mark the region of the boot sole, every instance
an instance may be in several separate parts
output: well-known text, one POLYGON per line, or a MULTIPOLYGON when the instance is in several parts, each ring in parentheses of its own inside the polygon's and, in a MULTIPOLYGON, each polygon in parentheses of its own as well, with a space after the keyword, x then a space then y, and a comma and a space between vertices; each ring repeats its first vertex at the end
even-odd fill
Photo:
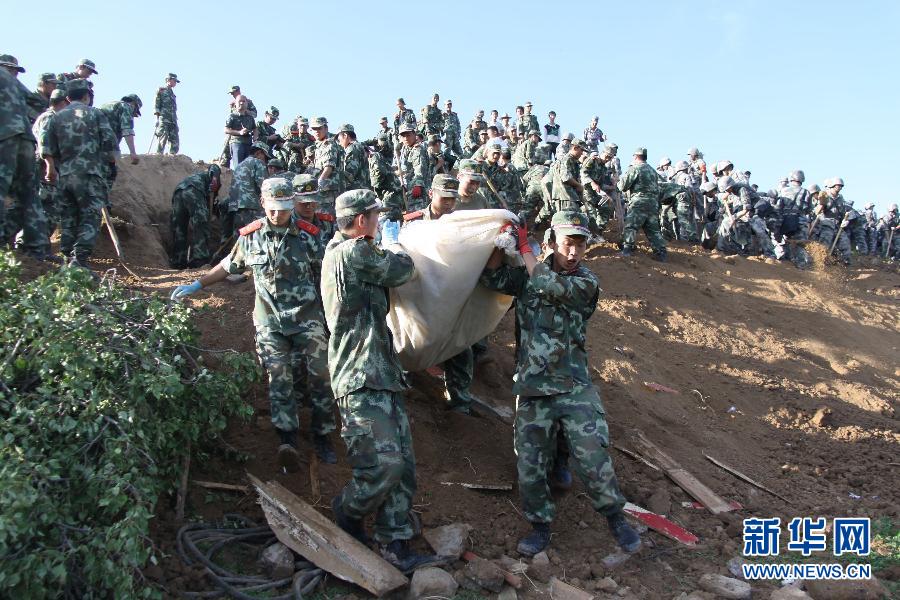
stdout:
POLYGON ((294 447, 287 444, 282 444, 278 450, 278 461, 279 465, 290 472, 296 472, 300 467, 300 457, 298 452, 294 447))

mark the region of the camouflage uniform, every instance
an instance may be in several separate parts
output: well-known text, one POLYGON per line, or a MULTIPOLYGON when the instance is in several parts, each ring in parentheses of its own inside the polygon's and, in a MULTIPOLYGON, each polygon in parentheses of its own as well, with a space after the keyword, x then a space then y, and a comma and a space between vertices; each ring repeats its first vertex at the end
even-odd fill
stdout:
POLYGON ((659 186, 657 174, 653 168, 646 163, 641 163, 630 166, 628 170, 618 184, 619 191, 627 194, 628 201, 627 210, 624 220, 625 226, 623 234, 623 250, 631 251, 635 248, 637 232, 642 228, 654 252, 665 255, 666 243, 660 232, 659 213, 659 186))
POLYGON ((344 188, 348 190, 371 188, 368 162, 368 158, 364 145, 358 141, 353 141, 344 151, 342 181, 344 188))
POLYGON ((873 204, 867 204, 864 210, 863 216, 865 220, 864 228, 870 255, 878 255, 877 232, 877 227, 878 219, 873 204))
POLYGON ((168 142, 170 154, 177 154, 180 146, 179 139, 179 130, 177 120, 177 112, 176 97, 173 89, 168 86, 163 86, 158 89, 155 100, 154 113, 158 117, 155 134, 157 138, 156 154, 162 154, 168 142))
POLYGON ((180 182, 173 193, 172 201, 171 226, 173 240, 172 263, 177 268, 187 265, 189 250, 192 263, 199 265, 206 263, 210 257, 210 251, 208 247, 209 227, 210 216, 208 202, 212 177, 209 170, 186 177, 180 182), (189 232, 191 237, 190 246, 188 242, 189 232))
POLYGON ((323 263, 322 282, 323 299, 328 327, 331 331, 328 353, 332 384, 343 422, 342 434, 353 474, 351 481, 343 488, 340 501, 341 510, 350 518, 359 520, 375 511, 375 539, 382 543, 413 538, 413 530, 408 517, 416 487, 414 455, 410 428, 401 393, 408 388, 386 321, 389 306, 388 288, 401 285, 413 277, 415 270, 411 258, 401 251, 396 253, 379 249, 366 237, 351 238, 338 231, 327 247, 323 263))
POLYGON ((290 135, 286 140, 282 149, 283 160, 286 153, 286 169, 296 173, 300 173, 304 170, 305 160, 304 154, 307 148, 315 145, 315 138, 309 134, 300 134, 298 130, 294 135, 290 135))
POLYGON ((583 265, 568 273, 554 272, 552 255, 536 265, 530 278, 525 268, 505 265, 494 271, 485 270, 481 278, 482 286, 515 296, 516 314, 521 327, 513 391, 517 396, 515 439, 519 488, 526 519, 533 523, 550 523, 556 515, 547 480, 547 473, 556 450, 557 434, 560 428, 564 431, 575 459, 575 470, 581 479, 595 509, 606 516, 620 512, 625 502, 618 485, 608 451, 609 433, 602 401, 590 378, 585 345, 586 323, 595 310, 599 294, 599 284, 595 275, 583 265))
POLYGON ((900 219, 896 210, 891 210, 881 217, 878 222, 877 227, 879 255, 883 258, 895 258, 900 256, 900 231, 896 230, 900 223, 900 219))
POLYGON ((408 206, 410 210, 416 210, 428 203, 427 184, 431 177, 427 151, 422 143, 417 143, 410 147, 403 143, 400 153, 400 170, 402 174, 404 187, 409 194, 415 186, 422 186, 422 196, 418 199, 412 199, 411 194, 408 198, 408 206))
POLYGON ((116 165, 114 159, 119 155, 119 147, 123 137, 135 135, 134 128, 134 115, 131 103, 120 100, 102 105, 99 109, 105 116, 113 132, 115 139, 115 149, 111 157, 111 161, 105 163, 105 178, 111 191, 116 178, 117 172, 116 165))
POLYGON ((536 164, 529 169, 522 178, 525 189, 524 209, 528 216, 528 218, 531 222, 548 201, 546 189, 542 184, 542 179, 550 171, 550 167, 542 164, 536 164))
POLYGON ((263 216, 264 212, 260 203, 261 188, 263 180, 267 178, 268 172, 265 162, 253 156, 249 156, 238 165, 234 172, 228 199, 228 212, 233 214, 231 218, 231 227, 222 229, 223 242, 228 241, 234 232, 263 216))
POLYGON ((333 168, 331 178, 327 180, 319 180, 319 191, 322 209, 330 214, 334 213, 334 205, 336 198, 344 189, 342 179, 344 151, 333 138, 315 142, 315 152, 314 167, 317 177, 321 177, 322 172, 329 166, 333 168))
POLYGON ((551 192, 552 208, 554 213, 563 210, 579 210, 581 205, 581 196, 577 189, 567 182, 571 179, 581 180, 579 161, 570 154, 559 159, 551 166, 552 182, 551 192))
POLYGON ((464 153, 460 156, 468 157, 472 156, 479 147, 481 145, 479 135, 480 128, 472 127, 471 124, 465 129, 463 143, 463 149, 464 153))
POLYGON ((320 301, 317 276, 312 266, 320 249, 317 227, 301 220, 291 221, 287 228, 277 228, 264 218, 250 224, 241 231, 241 235, 231 252, 220 264, 228 273, 240 273, 249 268, 253 271, 256 296, 253 317, 256 334, 256 347, 261 362, 268 372, 272 423, 278 431, 295 432, 299 426, 294 388, 295 378, 308 377, 312 401, 312 430, 314 434, 323 435, 335 430, 334 406, 327 361, 328 335, 320 301))
POLYGON ((48 252, 48 239, 46 217, 34 188, 35 180, 35 141, 28 118, 28 110, 17 79, 0 67, 0 247, 11 244, 19 230, 23 230, 23 244, 26 251, 37 256, 42 256, 48 252), (4 207, 4 200, 8 195, 13 201, 7 213, 4 207))
POLYGON ((108 199, 108 188, 105 179, 105 164, 115 147, 116 140, 107 119, 100 110, 78 102, 73 102, 51 119, 41 142, 44 156, 50 155, 55 158, 59 172, 58 190, 62 205, 60 251, 67 256, 71 256, 83 264, 92 253, 100 227, 101 211, 108 199))
POLYGON ((610 219, 613 215, 613 208, 610 196, 601 189, 601 193, 596 192, 592 184, 599 186, 603 184, 606 168, 603 161, 598 155, 587 154, 582 162, 580 179, 583 186, 583 197, 585 213, 590 220, 592 232, 596 235, 602 235, 610 219))
POLYGON ((462 132, 460 121, 457 113, 453 111, 443 111, 442 116, 444 125, 443 132, 444 145, 458 157, 462 156, 463 152, 460 146, 460 139, 462 132))
POLYGON ((536 115, 530 113, 522 115, 516 125, 517 130, 520 136, 525 136, 529 131, 534 130, 540 131, 540 127, 538 123, 536 115))
POLYGON ((603 131, 598 127, 594 126, 590 126, 584 130, 582 138, 585 141, 588 151, 599 151, 599 145, 603 140, 603 131))
POLYGON ((395 132, 399 131, 400 125, 406 123, 411 125, 415 130, 417 121, 413 110, 406 108, 401 112, 399 111, 394 115, 393 128, 395 132))
MULTIPOLYGON (((44 178, 44 164, 42 158, 42 149, 38 143, 36 148, 35 177, 38 184, 38 196, 46 218, 48 239, 58 227, 61 212, 60 201, 57 191, 57 185, 48 183, 44 178)), ((37 141, 42 139, 51 119, 58 111, 51 107, 39 115, 35 121, 31 131, 37 141)), ((0 219, 0 232, 2 232, 2 219, 0 219)))
POLYGON ((498 162, 493 163, 488 160, 483 163, 482 171, 486 181, 485 186, 486 195, 491 203, 490 208, 499 209, 504 208, 504 202, 507 208, 517 214, 521 210, 523 191, 520 179, 517 174, 511 172, 500 166, 498 162), (487 184, 488 180, 499 195, 499 199, 487 184))
POLYGON ((680 234, 678 221, 679 217, 676 211, 676 200, 678 195, 683 192, 683 187, 671 181, 668 181, 659 183, 659 216, 661 233, 666 240, 679 239, 680 234))
POLYGON ((852 202, 847 202, 847 217, 850 221, 845 228, 850 239, 851 248, 855 248, 859 255, 864 256, 869 255, 869 250, 865 228, 866 220, 860 213, 853 208, 852 202))
POLYGON ((696 242, 700 240, 699 239, 695 222, 695 188, 701 184, 695 180, 688 171, 678 171, 673 176, 671 181, 680 187, 675 194, 675 211, 678 222, 678 240, 696 242))
MULTIPOLYGON (((830 248, 843 220, 848 208, 841 194, 833 197, 826 192, 821 192, 819 196, 820 201, 824 207, 821 214, 821 218, 814 232, 815 239, 827 248, 830 248)), ((842 259, 845 263, 849 263, 851 256, 851 248, 849 235, 846 226, 841 232, 834 250, 840 253, 842 259)))
POLYGON ((403 196, 403 190, 399 178, 390 163, 390 156, 385 154, 386 149, 374 153, 369 159, 369 173, 371 186, 388 210, 385 214, 387 219, 396 221, 400 220, 406 208, 403 196))
POLYGON ((421 115, 422 119, 419 130, 426 139, 430 134, 439 135, 443 131, 444 125, 444 119, 442 111, 437 107, 430 104, 421 109, 421 115))

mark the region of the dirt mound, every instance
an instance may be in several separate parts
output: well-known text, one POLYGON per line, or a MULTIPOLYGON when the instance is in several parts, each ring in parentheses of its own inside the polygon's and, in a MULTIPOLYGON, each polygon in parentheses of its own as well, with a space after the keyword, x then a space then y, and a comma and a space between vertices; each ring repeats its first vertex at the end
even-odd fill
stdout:
MULTIPOLYGON (((163 267, 168 265, 168 250, 171 246, 170 218, 172 194, 178 184, 187 176, 207 169, 208 165, 202 162, 193 162, 189 157, 181 155, 173 156, 141 155, 139 164, 133 165, 125 158, 118 161, 118 176, 110 194, 111 212, 128 264, 163 267)), ((98 240, 97 254, 110 253, 114 250, 105 230, 98 240)), ((230 181, 230 171, 227 176, 223 176, 223 189, 230 181)), ((226 188, 219 193, 228 193, 226 188)))
MULTIPOLYGON (((615 549, 602 518, 593 511, 579 484, 559 501, 551 554, 555 574, 592 589, 608 573, 644 598, 669 598, 694 589, 703 573, 729 574, 725 561, 741 553, 741 517, 857 516, 900 521, 900 472, 896 468, 900 436, 899 407, 900 273, 896 267, 859 259, 851 269, 822 262, 815 271, 799 271, 790 264, 715 255, 674 244, 667 264, 652 262, 645 247, 634 258, 619 258, 612 243, 590 249, 586 264, 599 275, 603 292, 587 336, 591 368, 607 409, 614 445, 635 450, 631 438, 638 429, 726 500, 739 502, 744 509, 721 517, 681 505, 692 499, 662 474, 612 449, 618 477, 628 500, 661 511, 702 538, 700 548, 692 551, 651 533, 646 536, 652 546, 611 574, 600 561, 615 549), (733 477, 706 459, 705 454, 729 465, 787 497, 789 504, 733 477), (652 391, 644 384, 652 382, 673 388, 678 394, 652 391)), ((419 373, 407 398, 417 458, 418 488, 414 503, 426 528, 462 520, 474 526, 470 541, 477 554, 493 558, 514 553, 516 539, 528 529, 519 514, 517 492, 478 492, 445 482, 516 483, 511 426, 491 417, 468 417, 445 411, 441 381, 419 373)), ((171 192, 182 177, 202 167, 184 158, 145 157, 138 167, 123 166, 113 199, 116 214, 128 222, 150 225, 129 233, 126 250, 140 279, 128 280, 134 286, 166 292, 201 273, 163 269, 171 192)), ((307 468, 289 476, 279 472, 275 461, 277 441, 271 427, 264 385, 245 391, 257 412, 250 424, 232 423, 225 451, 193 466, 193 478, 241 484, 246 470, 263 479, 276 479, 330 516, 329 503, 351 474, 343 456, 336 466, 318 465, 320 495, 313 497, 307 468)), ((204 348, 253 351, 253 283, 219 285, 193 299, 204 348)), ((491 404, 512 408, 513 320, 510 313, 490 337, 489 363, 478 366, 473 392, 491 404)), ((217 518, 230 511, 263 518, 251 498, 193 488, 189 509, 195 517, 217 518)), ((178 525, 169 506, 161 506, 153 541, 170 552, 178 525)), ((166 561, 159 579, 171 582, 184 571, 175 558, 166 561)), ((110 259, 113 250, 98 248, 98 262, 110 259)), ((774 584, 754 582, 760 593, 774 584)), ((304 411, 300 427, 308 429, 308 414, 304 411)), ((301 440, 304 456, 311 449, 301 440)))

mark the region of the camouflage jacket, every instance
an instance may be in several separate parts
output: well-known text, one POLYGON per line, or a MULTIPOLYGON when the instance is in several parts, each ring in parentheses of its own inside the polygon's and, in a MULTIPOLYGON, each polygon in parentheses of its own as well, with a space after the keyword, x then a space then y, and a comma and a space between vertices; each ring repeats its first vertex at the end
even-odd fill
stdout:
POLYGON ((132 113, 132 109, 129 103, 122 101, 116 101, 102 105, 100 109, 106 117, 115 137, 117 147, 124 136, 134 136, 134 118, 132 113))
POLYGON ((442 111, 440 109, 429 104, 422 108, 421 111, 423 133, 427 134, 439 134, 443 131, 444 125, 444 120, 442 111))
POLYGON ((471 155, 480 145, 479 134, 480 129, 475 128, 470 125, 464 131, 463 149, 471 155))
POLYGON ((631 165, 623 178, 619 181, 618 188, 624 193, 628 193, 628 203, 640 201, 658 203, 659 191, 659 181, 655 170, 648 163, 641 163, 639 164, 631 165))
POLYGON ((406 190, 412 190, 413 187, 418 186, 426 187, 431 178, 428 156, 424 144, 419 143, 410 147, 404 144, 401 148, 400 159, 400 168, 403 175, 403 182, 406 186, 406 190))
POLYGON ((606 177, 606 167, 599 157, 590 155, 582 162, 580 180, 584 188, 584 196, 591 198, 595 198, 599 196, 591 184, 594 183, 599 186, 603 185, 604 178, 606 177))
POLYGON ((21 90, 22 86, 19 81, 4 69, 0 69, 0 141, 19 135, 25 135, 29 140, 33 140, 30 121, 28 116, 29 110, 21 90))
POLYGON ((464 196, 461 192, 457 199, 455 211, 470 210, 478 210, 492 208, 495 203, 488 198, 493 195, 489 191, 486 193, 483 189, 487 186, 483 184, 472 196, 464 196))
POLYGON ((520 396, 542 396, 579 391, 592 384, 588 369, 585 337, 587 321, 595 311, 600 292, 598 278, 582 264, 572 272, 560 273, 552 269, 553 255, 536 265, 530 278, 525 267, 502 266, 494 271, 485 269, 479 281, 486 287, 515 297, 516 315, 521 328, 516 374, 514 378, 513 393, 520 396))
POLYGON ((399 132, 399 128, 402 123, 408 123, 415 128, 417 123, 413 109, 405 108, 402 113, 398 111, 394 117, 393 126, 394 132, 399 132))
POLYGON ((229 200, 229 210, 247 209, 262 210, 260 201, 261 187, 268 174, 266 164, 261 160, 253 156, 249 156, 234 169, 229 200))
POLYGON ((318 288, 310 263, 310 247, 308 241, 293 221, 285 228, 276 228, 265 218, 261 218, 242 229, 240 237, 229 254, 220 264, 229 273, 236 274, 244 271, 249 267, 254 273, 255 301, 253 320, 257 330, 277 331, 287 335, 298 333, 304 330, 304 323, 310 321, 325 321, 318 299, 318 288))
POLYGON ((775 206, 782 215, 792 214, 805 215, 809 215, 812 209, 812 199, 809 191, 799 185, 790 185, 779 190, 778 198, 775 206))
POLYGON ((307 250, 310 263, 310 267, 318 294, 320 294, 322 260, 328 243, 335 233, 335 217, 327 213, 315 213, 311 221, 305 220, 293 212, 291 219, 299 230, 301 239, 307 250))
POLYGON ((177 123, 177 115, 176 96, 172 88, 167 86, 163 86, 158 89, 155 100, 154 110, 154 114, 159 116, 161 122, 174 124, 177 123))
POLYGON ((44 133, 47 129, 52 118, 56 115, 57 111, 53 108, 49 108, 39 115, 32 126, 32 133, 34 137, 38 142, 36 149, 36 155, 39 159, 43 155, 42 148, 39 141, 44 138, 44 133))
POLYGON ((391 165, 390 158, 384 156, 383 154, 376 152, 369 159, 369 172, 372 189, 380 195, 390 192, 401 192, 402 188, 400 181, 394 169, 391 165))
POLYGON ((583 132, 583 139, 589 149, 594 150, 599 149, 599 145, 603 140, 603 131, 598 127, 588 127, 583 132))
POLYGON ((351 238, 338 231, 327 246, 323 262, 321 286, 326 319, 331 335, 329 342, 328 360, 332 387, 335 397, 340 398, 363 387, 379 390, 401 391, 408 388, 386 319, 389 308, 388 288, 399 286, 411 279, 415 272, 413 261, 406 253, 386 251, 375 246, 372 240, 364 237, 351 238))
MULTIPOLYGON (((506 204, 508 209, 514 212, 521 208, 521 203, 524 192, 524 187, 518 174, 501 166, 497 163, 486 161, 483 165, 483 174, 492 184, 506 204)), ((503 205, 490 189, 485 181, 486 195, 491 201, 490 208, 501 209, 503 205)))
POLYGON ((106 118, 100 110, 86 105, 80 102, 73 102, 61 110, 50 120, 41 143, 43 156, 52 156, 56 159, 60 176, 77 175, 93 175, 104 177, 109 155, 117 146, 114 134, 106 118))
POLYGON ((206 170, 188 176, 181 181, 176 187, 175 192, 184 191, 191 191, 197 193, 204 198, 208 197, 210 192, 209 189, 211 178, 206 170))
POLYGON ((537 118, 534 114, 523 114, 521 118, 517 122, 516 126, 519 134, 527 136, 528 132, 533 129, 540 132, 540 127, 537 118))
POLYGON ((692 180, 692 186, 698 186, 707 181, 707 167, 705 161, 702 159, 698 158, 691 161, 690 163, 688 172, 692 180))
POLYGON ((446 135, 452 135, 453 138, 458 139, 462 133, 462 129, 460 123, 459 118, 457 113, 452 111, 446 112, 446 111, 442 113, 443 125, 444 129, 443 130, 446 135))
POLYGON ((580 203, 580 195, 576 188, 566 182, 571 179, 580 180, 580 164, 572 155, 568 154, 560 158, 551 166, 552 179, 551 194, 553 199, 558 201, 567 200, 576 203, 580 203))
POLYGON ((344 149, 342 180, 343 189, 347 190, 369 188, 370 186, 370 177, 367 153, 363 144, 358 141, 354 141, 344 149))
POLYGON ((342 178, 344 151, 332 138, 321 141, 316 141, 314 167, 319 177, 327 166, 334 167, 330 178, 326 180, 322 180, 319 186, 319 191, 339 194, 344 190, 342 178))
POLYGON ((301 172, 305 161, 304 153, 307 148, 315 144, 315 139, 308 133, 304 135, 287 136, 283 148, 283 152, 287 154, 287 160, 286 165, 288 169, 297 172, 301 172))
POLYGON ((28 108, 28 119, 32 125, 38 116, 49 108, 50 104, 49 98, 43 95, 37 90, 34 91, 28 90, 26 86, 17 80, 21 87, 22 92, 25 98, 25 101, 28 108))
POLYGON ((271 147, 273 144, 269 142, 268 137, 278 133, 276 129, 271 125, 262 120, 256 122, 254 138, 267 144, 271 147))

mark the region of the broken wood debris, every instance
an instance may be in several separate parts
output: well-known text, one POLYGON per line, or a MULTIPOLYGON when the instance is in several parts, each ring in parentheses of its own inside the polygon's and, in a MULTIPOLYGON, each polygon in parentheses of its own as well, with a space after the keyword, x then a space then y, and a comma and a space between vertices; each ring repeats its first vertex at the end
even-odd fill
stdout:
POLYGON ((242 485, 206 481, 194 480, 192 484, 206 489, 239 492, 244 493, 249 493, 250 489, 247 485, 242 485))
POLYGON ((710 510, 714 514, 735 510, 727 502, 685 469, 676 461, 647 439, 641 431, 636 430, 632 438, 634 445, 640 449, 642 454, 646 455, 660 466, 666 473, 669 478, 710 510))
MULTIPOLYGON (((692 502, 687 501, 680 504, 684 508, 688 508, 700 510, 706 510, 705 506, 699 502, 694 501, 692 502)), ((734 510, 742 510, 743 506, 739 503, 735 501, 730 501, 729 504, 734 510)))
POLYGON ((514 488, 512 484, 487 484, 463 482, 454 482, 442 481, 440 485, 450 486, 454 486, 454 485, 476 490, 501 491, 510 491, 514 488))
POLYGON ((264 483, 248 473, 247 477, 259 495, 259 500, 269 525, 279 541, 322 569, 342 579, 353 583, 380 597, 408 584, 408 579, 396 568, 345 532, 307 503, 276 482, 264 483))
POLYGON ((762 490, 767 492, 776 497, 789 504, 792 502, 769 488, 727 465, 715 459, 708 455, 704 454, 704 457, 714 464, 738 478, 762 490))
POLYGON ((561 581, 554 576, 550 580, 550 597, 554 600, 593 600, 594 595, 581 589, 561 581))
POLYGON ((643 382, 644 387, 656 392, 661 392, 675 394, 677 395, 681 393, 675 389, 653 382, 647 382, 643 382))
POLYGON ((620 446, 614 444, 613 447, 631 458, 640 462, 657 471, 661 470, 658 466, 654 464, 638 454, 632 451, 620 446))
POLYGON ((624 510, 625 512, 651 529, 658 532, 671 539, 679 542, 687 546, 694 546, 699 542, 699 538, 694 534, 666 518, 632 503, 626 503, 624 510))

